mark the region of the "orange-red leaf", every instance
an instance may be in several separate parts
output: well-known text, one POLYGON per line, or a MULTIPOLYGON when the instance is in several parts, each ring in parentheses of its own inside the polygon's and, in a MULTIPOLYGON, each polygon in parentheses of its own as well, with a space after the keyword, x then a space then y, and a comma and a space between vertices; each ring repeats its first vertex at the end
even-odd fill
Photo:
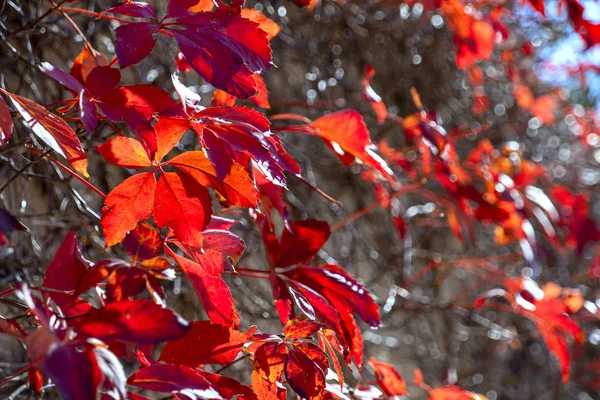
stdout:
POLYGON ((206 189, 198 184, 194 179, 182 174, 169 172, 161 175, 157 183, 152 214, 157 225, 162 228, 169 226, 173 230, 175 237, 185 244, 198 248, 202 248, 202 230, 208 223, 212 214, 210 197, 206 189))
POLYGON ((315 321, 302 318, 296 318, 288 321, 284 328, 284 334, 286 338, 299 339, 307 338, 317 332, 321 328, 321 324, 315 321))
POLYGON ((309 126, 313 129, 315 134, 330 142, 332 147, 340 158, 350 155, 356 158, 368 166, 377 170, 391 182, 393 180, 393 173, 386 163, 376 152, 377 148, 370 138, 369 132, 360 113, 354 110, 342 110, 322 117, 312 122, 309 126))
POLYGON ((128 232, 134 229, 139 221, 149 216, 153 208, 156 184, 155 178, 153 172, 145 172, 128 178, 111 191, 104 202, 104 208, 102 209, 101 222, 106 241, 105 246, 108 248, 120 242, 124 239, 128 232))
POLYGON ((109 140, 106 144, 95 147, 105 160, 113 164, 128 168, 137 169, 151 166, 151 162, 147 153, 140 142, 132 138, 129 138, 120 136, 109 140))
POLYGON ((241 10, 241 16, 255 22, 259 24, 259 28, 267 33, 267 38, 269 41, 273 38, 279 33, 280 29, 279 25, 272 20, 267 17, 258 10, 248 8, 241 10))
POLYGON ((212 163, 202 151, 190 151, 181 154, 170 160, 168 164, 172 165, 196 181, 203 186, 209 186, 218 192, 233 205, 237 205, 243 207, 257 207, 258 203, 258 192, 252 180, 242 166, 233 161, 229 174, 222 181, 217 178, 217 173, 212 163))
POLYGON ((379 362, 372 357, 368 362, 368 363, 374 370, 378 384, 387 396, 398 396, 409 395, 406 387, 406 383, 393 366, 387 363, 379 362))

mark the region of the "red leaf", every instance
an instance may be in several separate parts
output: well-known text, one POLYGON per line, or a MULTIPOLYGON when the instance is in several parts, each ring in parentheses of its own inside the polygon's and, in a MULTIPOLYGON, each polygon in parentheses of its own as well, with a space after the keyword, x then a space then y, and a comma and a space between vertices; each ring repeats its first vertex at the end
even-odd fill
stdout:
POLYGON ((45 374, 57 388, 63 400, 69 400, 92 399, 96 398, 97 392, 102 378, 102 374, 99 368, 95 354, 92 349, 86 347, 83 351, 79 351, 76 346, 60 344, 55 346, 45 360, 45 374))
POLYGON ((122 69, 132 65, 136 64, 148 56, 151 52, 155 45, 156 40, 152 35, 160 30, 157 24, 145 22, 120 25, 115 31, 116 36, 115 47, 115 51, 119 60, 119 64, 122 69))
POLYGON ((198 391, 199 398, 220 398, 219 394, 211 388, 210 383, 199 374, 201 372, 188 367, 168 364, 154 364, 139 370, 128 379, 128 384, 140 387, 147 390, 151 390, 161 392, 179 392, 185 390, 198 391))
POLYGON ((208 364, 217 364, 226 365, 235 359, 242 349, 244 345, 254 333, 256 329, 252 328, 243 333, 234 329, 211 323, 210 321, 197 321, 192 323, 192 327, 189 332, 185 336, 178 340, 167 343, 162 352, 159 361, 163 361, 168 363, 196 367, 208 364))
POLYGON ((328 224, 324 221, 310 220, 304 220, 291 223, 291 230, 284 230, 281 237, 278 254, 276 258, 278 267, 283 268, 288 266, 307 262, 314 258, 318 252, 328 239, 330 234, 330 229, 328 224))
POLYGON ((148 223, 142 220, 134 230, 129 233, 123 241, 125 249, 134 262, 140 260, 148 260, 158 256, 163 245, 163 241, 158 231, 148 223))
POLYGON ((304 398, 317 400, 324 399, 325 379, 324 372, 303 352, 297 350, 294 346, 289 353, 285 371, 287 382, 298 395, 304 398))
POLYGON ((148 167, 152 165, 147 153, 140 142, 134 139, 121 136, 109 140, 109 141, 102 145, 95 147, 105 160, 113 164, 133 169, 138 169, 148 167))
POLYGON ((254 208, 258 206, 258 194, 252 180, 242 167, 233 161, 229 174, 222 181, 217 178, 217 174, 213 165, 203 151, 191 151, 180 154, 166 163, 172 165, 198 182, 201 186, 210 186, 225 198, 229 203, 243 207, 252 207, 254 208))
POLYGON ((244 100, 256 94, 256 85, 252 76, 254 72, 267 70, 271 65, 271 51, 266 33, 254 22, 223 10, 218 10, 180 18, 176 21, 182 29, 172 30, 168 28, 177 41, 180 49, 193 69, 207 81, 216 87, 244 100))
POLYGON ((169 172, 161 174, 156 187, 156 192, 152 214, 156 223, 160 228, 169 227, 173 229, 175 237, 185 244, 200 249, 202 248, 202 230, 209 223, 212 212, 210 197, 206 189, 191 178, 183 174, 169 172))
POLYGON ((566 4, 569 17, 573 23, 575 30, 582 38, 585 42, 588 48, 600 43, 600 24, 596 24, 583 18, 584 8, 578 0, 564 0, 564 4, 566 4))
POLYGON ((355 312, 369 325, 377 328, 380 324, 379 310, 377 305, 366 289, 358 282, 337 265, 323 265, 318 267, 306 266, 299 266, 283 273, 289 278, 313 289, 321 294, 331 302, 339 303, 341 307, 337 307, 341 313, 343 309, 351 309, 355 312))
POLYGON ((155 113, 174 113, 178 112, 179 106, 171 97, 168 93, 157 87, 149 85, 136 85, 134 86, 125 86, 117 88, 97 99, 97 104, 108 118, 115 121, 125 121, 138 137, 149 153, 151 157, 157 149, 157 142, 156 133, 149 122, 155 113))
POLYGON ((254 358, 254 364, 256 369, 260 374, 262 378, 271 383, 274 383, 280 380, 285 370, 285 365, 287 361, 288 349, 284 343, 278 342, 265 342, 255 351, 254 358))
POLYGON ((169 254, 176 262, 190 280, 211 322, 225 326, 239 326, 239 316, 235 308, 233 299, 227 285, 220 276, 223 272, 223 266, 226 262, 226 258, 222 253, 208 249, 202 254, 196 254, 196 262, 177 255, 169 250, 169 254))
POLYGON ((7 105, 4 99, 0 95, 0 146, 2 146, 9 142, 12 136, 13 124, 11 115, 7 105))
POLYGON ((284 334, 286 338, 297 339, 303 339, 313 335, 315 333, 320 330, 321 326, 318 322, 302 318, 296 318, 287 322, 284 328, 284 334))
POLYGON ((12 94, 0 89, 4 93, 10 97, 16 109, 22 116, 25 123, 42 141, 59 154, 67 159, 73 168, 87 178, 89 175, 87 171, 87 161, 85 153, 78 138, 75 133, 64 120, 44 108, 36 103, 26 98, 12 94))
POLYGON ((522 0, 521 2, 522 4, 526 2, 530 4, 533 8, 543 16, 545 16, 545 9, 544 0, 522 0))
POLYGON ((153 172, 145 172, 128 178, 111 191, 105 199, 101 215, 101 223, 105 238, 105 246, 108 248, 122 241, 128 232, 134 229, 139 221, 149 216, 153 209, 156 184, 155 178, 153 172))
POLYGON ((118 69, 105 66, 99 66, 90 71, 85 82, 85 87, 90 96, 96 98, 101 97, 107 94, 117 87, 121 78, 121 74, 118 69))
POLYGON ((193 123, 192 126, 207 149, 209 158, 215 167, 218 177, 222 178, 229 172, 235 152, 245 153, 255 161, 258 168, 274 183, 280 186, 285 186, 285 176, 282 171, 286 170, 294 174, 298 174, 300 169, 295 161, 283 150, 278 137, 269 132, 270 124, 265 116, 252 109, 245 107, 214 107, 203 110, 193 116, 202 123, 193 123))
POLYGON ((43 288, 48 288, 60 291, 68 291, 75 290, 78 282, 81 277, 91 266, 90 262, 83 258, 79 244, 78 244, 75 232, 69 232, 62 243, 45 273, 45 278, 42 284, 43 288))
POLYGON ((406 387, 406 383, 392 365, 376 361, 373 357, 367 362, 374 370, 378 384, 387 396, 404 396, 409 394, 406 387))
POLYGON ((313 130, 308 132, 320 136, 328 143, 330 143, 338 156, 344 161, 344 156, 351 155, 370 167, 378 171, 391 182, 394 182, 393 173, 386 163, 376 152, 377 148, 370 138, 369 132, 361 116, 357 111, 351 110, 342 110, 322 117, 312 122, 309 126, 313 130))
POLYGON ((75 330, 78 334, 88 337, 97 338, 105 342, 116 341, 130 342, 140 344, 154 344, 183 337, 190 329, 191 325, 169 309, 164 308, 151 301, 139 299, 141 300, 123 300, 111 303, 86 316, 77 319, 75 330))

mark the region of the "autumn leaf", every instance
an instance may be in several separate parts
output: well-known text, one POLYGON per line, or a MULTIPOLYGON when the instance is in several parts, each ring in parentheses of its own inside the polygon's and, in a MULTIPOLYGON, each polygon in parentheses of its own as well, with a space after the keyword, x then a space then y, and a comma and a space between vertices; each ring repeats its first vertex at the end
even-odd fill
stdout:
POLYGON ((28 99, 5 91, 1 88, 0 91, 6 95, 11 99, 14 106, 23 118, 23 122, 31 129, 36 136, 57 153, 66 158, 75 170, 88 178, 87 166, 88 164, 85 152, 82 147, 78 137, 65 121, 36 103, 28 99))
POLYGON ((9 142, 12 136, 13 124, 11 115, 7 105, 4 99, 0 95, 0 146, 2 146, 9 142))
POLYGON ((212 206, 210 196, 205 188, 186 175, 177 173, 167 172, 161 174, 156 185, 156 193, 154 197, 154 206, 152 210, 152 214, 156 223, 160 228, 169 227, 173 229, 175 237, 188 245, 202 249, 202 231, 209 221, 212 213, 212 206))
POLYGON ((226 284, 220 276, 224 272, 225 255, 215 250, 209 249, 202 254, 196 256, 196 262, 177 255, 169 249, 169 254, 177 263, 181 269, 191 281, 192 286, 196 292, 211 322, 228 327, 232 325, 236 327, 239 326, 239 316, 235 308, 233 299, 229 290, 226 284))
POLYGON ((183 337, 191 328, 190 324, 172 311, 148 300, 138 299, 140 300, 122 300, 111 303, 85 316, 78 318, 75 328, 78 334, 85 337, 96 338, 106 342, 113 341, 122 341, 140 344, 154 344, 183 337))
POLYGON ((111 191, 105 199, 101 217, 101 223, 105 238, 105 245, 107 248, 121 242, 130 231, 134 229, 140 220, 148 217, 153 210, 153 205, 155 196, 156 180, 152 172, 144 172, 128 178, 111 191))
POLYGON ((376 153, 377 147, 371 140, 369 132, 361 116, 357 111, 351 110, 341 110, 322 117, 314 121, 307 127, 312 129, 306 132, 322 137, 328 145, 345 164, 354 161, 354 157, 366 165, 378 171, 390 182, 394 182, 393 173, 384 160, 376 153))
POLYGON ((214 324, 209 321, 194 321, 190 330, 184 337, 175 341, 168 342, 166 346, 164 347, 159 360, 169 363, 194 367, 202 366, 206 364, 218 364, 225 365, 233 361, 241 351, 244 345, 254 333, 256 329, 252 328, 245 332, 241 332, 230 327, 214 324))
POLYGON ((374 370, 378 385, 379 385, 387 396, 404 396, 409 394, 407 390, 406 383, 393 366, 387 363, 379 362, 372 357, 368 362, 368 363, 374 370))

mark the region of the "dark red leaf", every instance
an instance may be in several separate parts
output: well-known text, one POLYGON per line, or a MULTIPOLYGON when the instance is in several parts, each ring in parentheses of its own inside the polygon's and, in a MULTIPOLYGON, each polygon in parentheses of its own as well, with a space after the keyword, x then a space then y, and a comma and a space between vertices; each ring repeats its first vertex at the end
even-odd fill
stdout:
POLYGON ((12 136, 13 124, 11 115, 7 105, 4 99, 0 95, 0 146, 2 146, 9 142, 12 136))
POLYGON ((139 300, 124 300, 111 303, 86 316, 77 319, 75 330, 78 334, 86 337, 97 338, 105 342, 118 341, 130 342, 140 344, 154 344, 165 341, 181 338, 189 331, 191 325, 169 309, 164 308, 151 301, 141 299, 139 300))
POLYGON ((63 241, 56 253, 45 274, 45 278, 42 284, 43 287, 61 291, 68 291, 75 290, 80 279, 85 272, 91 267, 91 263, 84 258, 77 240, 75 232, 69 232, 63 241))
POLYGON ((178 392, 185 391, 195 395, 202 399, 221 398, 218 392, 211 388, 211 384, 202 376, 200 371, 184 366, 180 366, 169 364, 154 364, 139 370, 128 379, 128 384, 148 390, 163 392, 178 392))
POLYGON ((245 99, 255 95, 257 91, 252 73, 269 69, 271 65, 271 51, 266 33, 254 22, 223 10, 217 10, 179 18, 178 23, 182 29, 171 30, 178 44, 181 51, 193 69, 207 81, 216 87, 240 98, 245 99))
POLYGON ((235 359, 242 349, 244 345, 254 333, 256 330, 254 327, 243 333, 232 328, 214 324, 209 321, 197 321, 192 323, 192 327, 189 332, 185 336, 178 340, 167 343, 162 352, 159 361, 163 361, 168 363, 196 367, 208 364, 217 364, 226 365, 235 359))
POLYGON ((55 67, 47 62, 41 62, 40 67, 41 71, 45 73, 45 74, 59 82, 64 86, 76 93, 83 89, 83 85, 75 78, 71 75, 64 71, 59 68, 55 67))
POLYGON ((132 65, 136 64, 148 56, 151 52, 155 45, 156 39, 152 36, 160 30, 157 24, 145 22, 121 25, 115 31, 116 36, 115 47, 115 51, 119 60, 119 64, 122 69, 132 65))
POLYGON ((121 79, 121 75, 118 69, 105 66, 98 66, 90 71, 86 78, 85 87, 90 96, 94 98, 102 97, 110 92, 117 87, 121 79))
POLYGON ((92 349, 86 347, 82 351, 78 350, 76 346, 71 345, 57 344, 48 355, 45 361, 45 374, 57 388, 63 400, 71 400, 92 399, 96 398, 97 393, 102 377, 102 373, 98 366, 96 355, 92 349))
POLYGON ((287 382, 298 395, 304 398, 311 399, 324 399, 325 381, 324 372, 303 352, 295 349, 295 347, 290 350, 285 371, 287 382))
POLYGON ((285 229, 282 234, 277 265, 282 268, 301 263, 305 263, 313 259, 321 248, 329 238, 330 232, 329 226, 325 221, 310 220, 298 221, 291 224, 291 232, 285 229))

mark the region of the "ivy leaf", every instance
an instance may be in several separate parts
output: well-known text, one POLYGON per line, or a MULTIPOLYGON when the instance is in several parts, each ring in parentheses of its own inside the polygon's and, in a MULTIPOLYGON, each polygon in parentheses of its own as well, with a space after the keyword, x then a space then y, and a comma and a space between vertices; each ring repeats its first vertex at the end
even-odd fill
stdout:
POLYGON ((225 326, 239 326, 239 316, 235 308, 233 299, 228 287, 221 277, 226 263, 225 255, 215 250, 209 249, 202 254, 198 254, 195 258, 197 262, 188 259, 177 255, 169 249, 169 254, 176 262, 190 280, 211 322, 225 326))
POLYGON ((62 398, 66 400, 91 399, 96 397, 100 385, 102 380, 102 371, 100 370, 96 356, 93 350, 87 347, 82 351, 78 350, 77 345, 59 344, 54 346, 46 358, 44 364, 45 374, 56 386, 62 398))
POLYGON ((390 364, 379 362, 374 358, 372 356, 367 363, 373 368, 378 384, 387 396, 408 396, 408 394, 406 383, 394 367, 390 364))
POLYGON ((67 159, 72 167, 87 178, 90 178, 87 169, 87 159, 85 153, 77 136, 65 121, 36 103, 28 99, 5 91, 0 88, 0 91, 10 97, 14 106, 22 116, 25 124, 46 144, 56 152, 67 159))
POLYGON ((377 148, 375 144, 371 141, 369 132, 360 113, 354 110, 341 110, 322 117, 309 124, 309 130, 305 133, 310 133, 322 137, 328 146, 334 150, 336 154, 343 162, 347 163, 352 161, 356 158, 368 166, 378 171, 390 182, 394 182, 393 173, 384 160, 376 152, 377 148))
POLYGON ((256 94, 257 90, 252 74, 270 68, 272 58, 267 33, 260 29, 258 24, 240 16, 228 13, 225 9, 212 12, 204 12, 197 14, 178 18, 176 26, 181 29, 166 28, 174 35, 181 51, 192 68, 208 82, 216 87, 242 99, 248 98, 256 94))
POLYGON ((4 99, 0 95, 0 146, 2 146, 9 142, 12 136, 13 124, 11 115, 7 105, 4 99))
POLYGON ((147 153, 139 141, 134 139, 120 136, 120 137, 112 138, 104 144, 96 147, 97 150, 107 162, 124 167, 134 169, 138 169, 148 167, 152 165, 147 153))
POLYGON ((76 320, 75 327, 76 332, 84 337, 97 338, 105 342, 120 341, 142 344, 154 344, 183 337, 191 328, 190 324, 172 311, 149 300, 138 299, 140 300, 122 300, 111 303, 86 316, 81 317, 76 320))
POLYGON ((169 227, 173 229, 175 237, 182 242, 190 246, 202 249, 202 230, 209 223, 212 212, 210 196, 205 188, 186 175, 178 173, 168 172, 161 174, 156 186, 156 192, 152 214, 156 223, 160 228, 169 227))
POLYGON ((207 364, 218 364, 225 365, 233 361, 241 351, 243 346, 256 331, 255 327, 243 333, 237 330, 220 325, 214 324, 209 321, 195 321, 187 334, 179 340, 168 342, 163 349, 159 361, 163 361, 169 363, 194 367, 198 367, 207 364))
POLYGON ((119 60, 119 64, 122 69, 138 63, 149 55, 156 44, 156 40, 152 35, 158 32, 159 28, 157 24, 146 22, 139 22, 137 23, 127 24, 119 26, 115 31, 116 36, 115 47, 115 51, 119 60))
POLYGON ((250 177, 240 165, 233 161, 229 173, 222 181, 217 178, 217 174, 214 166, 202 151, 190 151, 181 154, 170 160, 166 163, 175 167, 198 182, 201 186, 210 186, 232 204, 242 207, 258 207, 258 193, 250 177))
POLYGON ((108 248, 122 241, 129 232, 134 229, 139 221, 149 216, 153 209, 156 184, 156 180, 152 172, 144 172, 128 178, 111 191, 105 199, 101 215, 101 223, 105 238, 105 246, 108 248))

